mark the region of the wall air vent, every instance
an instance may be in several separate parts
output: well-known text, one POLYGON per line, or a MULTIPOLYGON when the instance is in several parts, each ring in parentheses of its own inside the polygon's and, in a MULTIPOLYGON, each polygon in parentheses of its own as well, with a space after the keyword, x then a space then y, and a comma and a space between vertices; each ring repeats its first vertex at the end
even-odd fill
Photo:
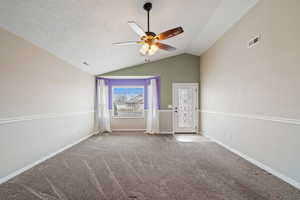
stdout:
POLYGON ((249 40, 247 44, 248 48, 251 48, 260 43, 261 39, 261 36, 259 35, 255 37, 250 40, 249 40))
POLYGON ((85 62, 82 63, 86 66, 90 66, 89 63, 85 62))

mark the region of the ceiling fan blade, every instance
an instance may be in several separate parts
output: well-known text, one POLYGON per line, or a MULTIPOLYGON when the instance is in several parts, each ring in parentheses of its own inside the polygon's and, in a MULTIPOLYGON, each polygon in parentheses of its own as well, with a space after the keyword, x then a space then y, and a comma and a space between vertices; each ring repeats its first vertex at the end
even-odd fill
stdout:
POLYGON ((183 28, 182 27, 178 27, 173 29, 172 29, 159 34, 160 35, 157 35, 158 40, 164 40, 178 35, 184 32, 183 28))
POLYGON ((158 47, 159 48, 163 50, 170 51, 175 51, 176 49, 176 48, 169 45, 157 42, 158 43, 155 43, 158 47))
POLYGON ((128 24, 133 30, 135 32, 141 37, 146 36, 145 32, 143 30, 136 22, 132 21, 128 21, 128 24))
POLYGON ((123 46, 128 45, 134 45, 141 44, 141 41, 127 41, 125 42, 121 42, 113 43, 113 45, 123 46))

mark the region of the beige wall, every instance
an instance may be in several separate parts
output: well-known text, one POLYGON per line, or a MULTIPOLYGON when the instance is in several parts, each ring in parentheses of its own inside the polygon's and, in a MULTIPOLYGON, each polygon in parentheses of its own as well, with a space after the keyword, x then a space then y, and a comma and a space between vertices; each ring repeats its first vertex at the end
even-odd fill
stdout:
POLYGON ((0 140, 0 183, 5 176, 38 160, 86 136, 93 131, 94 87, 94 77, 70 65, 28 42, 0 28, 0 140))
POLYGON ((299 23, 300 15, 300 0, 261 0, 256 7, 249 12, 242 20, 229 31, 212 47, 201 57, 200 69, 202 128, 205 134, 273 169, 291 182, 300 183, 300 162, 299 158, 300 150, 300 53, 300 27, 299 23), (260 33, 262 37, 262 42, 253 48, 247 49, 247 41, 260 33))

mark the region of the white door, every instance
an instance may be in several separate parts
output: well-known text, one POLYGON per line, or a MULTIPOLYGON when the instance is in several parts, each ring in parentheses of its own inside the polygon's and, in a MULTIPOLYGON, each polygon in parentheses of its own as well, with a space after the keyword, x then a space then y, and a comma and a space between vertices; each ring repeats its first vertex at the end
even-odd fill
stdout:
POLYGON ((198 131, 198 84, 196 83, 174 83, 173 86, 173 132, 176 133, 197 133, 198 131))

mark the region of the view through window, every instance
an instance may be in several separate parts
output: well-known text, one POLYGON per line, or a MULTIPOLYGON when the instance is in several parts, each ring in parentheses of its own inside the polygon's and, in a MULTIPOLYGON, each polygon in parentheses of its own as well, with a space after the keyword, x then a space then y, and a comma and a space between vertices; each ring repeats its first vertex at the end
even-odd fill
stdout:
POLYGON ((112 94, 113 116, 123 118, 121 117, 128 118, 139 118, 144 117, 144 87, 142 86, 114 86, 112 89, 112 94))

